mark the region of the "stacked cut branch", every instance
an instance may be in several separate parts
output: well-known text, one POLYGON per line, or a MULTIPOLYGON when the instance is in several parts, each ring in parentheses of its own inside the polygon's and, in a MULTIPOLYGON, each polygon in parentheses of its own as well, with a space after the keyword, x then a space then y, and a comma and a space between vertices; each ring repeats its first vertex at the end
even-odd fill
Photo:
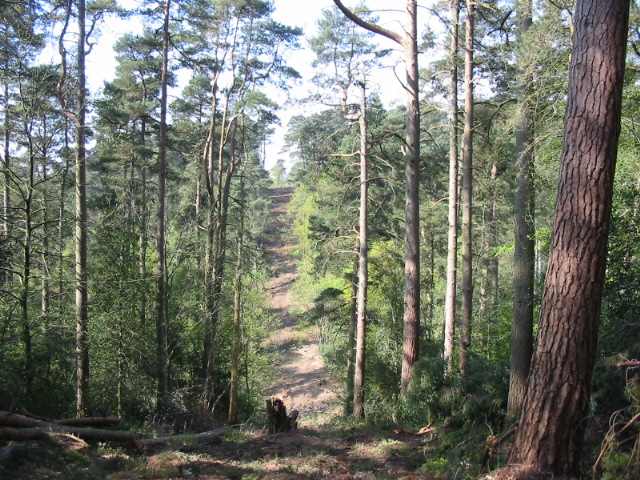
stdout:
POLYGON ((59 438, 72 436, 83 441, 118 442, 126 443, 140 450, 146 447, 193 441, 198 441, 210 443, 217 441, 220 437, 226 433, 226 429, 222 428, 203 433, 157 438, 139 438, 131 431, 108 430, 91 428, 101 426, 116 426, 121 420, 116 417, 95 417, 55 420, 50 422, 36 419, 13 413, 0 411, 0 441, 18 441, 41 440, 59 443, 59 438))
POLYGON ((287 414, 286 407, 282 399, 275 397, 266 398, 266 406, 268 419, 269 431, 270 434, 288 431, 297 428, 297 419, 299 414, 297 410, 292 410, 290 414, 287 414))

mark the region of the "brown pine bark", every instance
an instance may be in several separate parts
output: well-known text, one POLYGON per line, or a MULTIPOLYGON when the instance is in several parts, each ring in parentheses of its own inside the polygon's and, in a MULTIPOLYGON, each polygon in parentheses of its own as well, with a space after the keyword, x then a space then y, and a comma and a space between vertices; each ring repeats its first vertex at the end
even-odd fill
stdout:
POLYGON ((599 0, 579 0, 575 8, 573 45, 569 76, 569 91, 558 195, 555 213, 552 242, 543 296, 537 345, 527 385, 527 390, 517 434, 509 460, 510 466, 523 465, 530 470, 556 476, 578 476, 580 453, 589 405, 591 376, 594 364, 606 260, 607 242, 610 224, 611 200, 620 126, 622 91, 630 1, 603 2, 599 0))
MULTIPOLYGON (((511 338, 510 381, 508 401, 508 412, 514 414, 519 413, 525 394, 525 388, 533 352, 534 278, 535 245, 534 236, 533 163, 532 141, 531 108, 528 92, 532 79, 524 74, 527 69, 520 57, 518 66, 519 84, 519 101, 515 136, 516 140, 517 161, 516 186, 514 209, 515 228, 513 321, 511 338)), ((522 49, 523 38, 532 24, 532 0, 520 0, 518 4, 518 40, 522 49)))
POLYGON ((473 132, 474 110, 473 70, 474 66, 474 14, 475 0, 467 0, 465 55, 465 123, 463 137, 463 153, 461 198, 462 220, 462 282, 461 327, 459 360, 460 375, 465 376, 471 342, 472 302, 473 298, 472 239, 472 195, 473 173, 473 132))
POLYGON ((85 18, 85 0, 78 0, 78 45, 77 52, 78 86, 76 126, 76 191, 75 244, 76 322, 76 410, 79 417, 84 415, 87 405, 89 369, 88 320, 88 280, 87 265, 88 245, 86 167, 86 87, 85 48, 86 37, 85 18))
POLYGON ((406 199, 405 218, 405 272, 403 334, 401 381, 401 394, 406 394, 412 374, 413 368, 419 357, 420 319, 420 278, 419 225, 420 141, 419 80, 417 37, 417 0, 408 0, 407 5, 407 17, 406 36, 403 42, 405 61, 407 70, 406 75, 407 102, 405 168, 406 172, 405 195, 406 199))

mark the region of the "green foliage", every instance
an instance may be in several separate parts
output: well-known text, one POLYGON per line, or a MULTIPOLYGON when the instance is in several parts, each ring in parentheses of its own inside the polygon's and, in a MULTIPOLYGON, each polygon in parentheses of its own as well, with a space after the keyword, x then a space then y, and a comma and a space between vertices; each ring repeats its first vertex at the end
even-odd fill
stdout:
POLYGON ((271 177, 275 186, 281 186, 285 184, 287 179, 287 174, 286 169, 284 165, 284 160, 278 159, 276 163, 272 168, 270 172, 271 177))
POLYGON ((429 359, 421 359, 416 365, 409 392, 402 410, 402 420, 412 425, 423 425, 427 423, 444 424, 452 428, 462 428, 466 425, 489 424, 499 427, 503 422, 506 411, 506 402, 508 387, 508 370, 503 362, 491 362, 477 355, 472 355, 469 361, 469 372, 465 378, 456 377, 452 382, 444 380, 444 364, 441 358, 429 359))
POLYGON ((301 275, 311 272, 316 259, 319 255, 311 238, 311 220, 317 209, 315 197, 309 188, 305 186, 301 186, 295 190, 292 196, 290 204, 290 214, 293 218, 291 231, 295 242, 295 252, 298 259, 298 270, 301 275))

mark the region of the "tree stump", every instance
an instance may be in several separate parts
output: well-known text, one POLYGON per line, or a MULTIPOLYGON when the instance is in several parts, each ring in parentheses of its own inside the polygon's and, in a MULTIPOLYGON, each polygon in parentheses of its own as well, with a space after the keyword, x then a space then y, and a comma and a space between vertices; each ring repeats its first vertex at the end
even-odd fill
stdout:
POLYGON ((292 410, 290 414, 287 416, 286 407, 282 399, 273 396, 266 399, 266 403, 268 422, 269 433, 271 434, 288 431, 297 428, 297 419, 299 414, 297 410, 292 410))

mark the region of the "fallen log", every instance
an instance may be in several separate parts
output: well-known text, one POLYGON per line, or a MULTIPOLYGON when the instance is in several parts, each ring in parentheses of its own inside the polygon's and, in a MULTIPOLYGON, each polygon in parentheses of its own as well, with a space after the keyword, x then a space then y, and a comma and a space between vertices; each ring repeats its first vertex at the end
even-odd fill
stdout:
POLYGON ((4 426, 18 428, 31 428, 49 424, 54 424, 75 427, 110 427, 118 425, 121 421, 119 417, 93 417, 71 418, 54 420, 50 422, 40 419, 26 416, 10 412, 0 411, 0 426, 4 426))
POLYGON ((56 432, 48 431, 38 428, 24 428, 0 427, 0 439, 8 441, 23 442, 33 440, 52 442, 61 445, 70 446, 78 450, 86 448, 89 446, 84 440, 70 433, 56 432))
POLYGON ((0 426, 18 428, 34 428, 39 426, 42 422, 42 421, 27 417, 22 415, 4 411, 0 411, 0 426))
MULTIPOLYGON (((14 441, 42 440, 47 441, 56 435, 72 435, 86 441, 116 442, 129 443, 139 449, 150 446, 163 445, 174 443, 202 442, 213 443, 226 433, 226 427, 207 432, 156 438, 146 438, 140 439, 133 431, 104 430, 87 427, 70 426, 63 424, 42 421, 16 414, 0 411, 0 440, 14 441)), ((108 420, 108 424, 114 420, 108 420)))
POLYGON ((136 439, 136 444, 142 447, 158 446, 165 445, 196 442, 207 443, 216 443, 227 431, 226 427, 222 427, 215 430, 193 434, 187 434, 164 437, 136 439))
POLYGON ((626 361, 618 363, 618 366, 624 368, 636 368, 640 367, 640 361, 638 360, 628 360, 630 361, 626 361))
POLYGON ((0 427, 0 440, 21 442, 31 440, 49 440, 49 437, 44 430, 37 428, 24 428, 4 427, 0 427))
POLYGON ((84 417, 80 418, 76 418, 58 419, 52 422, 61 425, 69 426, 90 427, 111 427, 115 426, 119 424, 121 420, 119 417, 84 417))
POLYGON ((0 440, 20 441, 29 440, 39 440, 44 439, 51 433, 70 434, 86 440, 122 442, 135 442, 137 439, 135 433, 130 431, 105 430, 101 430, 88 427, 69 427, 61 425, 36 421, 41 425, 26 427, 0 427, 0 440))

